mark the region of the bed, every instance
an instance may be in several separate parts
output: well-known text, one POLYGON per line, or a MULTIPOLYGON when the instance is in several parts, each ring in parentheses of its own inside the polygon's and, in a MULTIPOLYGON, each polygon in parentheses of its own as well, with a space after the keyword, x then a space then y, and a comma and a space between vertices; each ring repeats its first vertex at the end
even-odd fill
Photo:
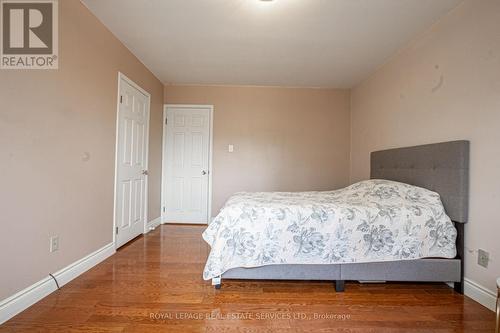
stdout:
POLYGON ((444 282, 453 282, 456 291, 463 293, 464 224, 468 219, 469 141, 454 141, 434 144, 378 151, 371 154, 370 179, 336 191, 285 193, 238 193, 231 197, 219 214, 202 235, 212 248, 204 272, 204 277, 219 289, 224 279, 287 280, 322 280, 335 281, 335 289, 343 292, 345 280, 444 282))

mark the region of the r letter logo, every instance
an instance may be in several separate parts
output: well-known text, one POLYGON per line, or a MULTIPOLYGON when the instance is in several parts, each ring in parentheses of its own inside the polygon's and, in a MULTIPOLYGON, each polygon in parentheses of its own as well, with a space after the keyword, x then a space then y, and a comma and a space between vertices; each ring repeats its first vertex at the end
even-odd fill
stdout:
POLYGON ((1 12, 1 36, 2 40, 1 45, 1 60, 0 67, 4 69, 58 69, 58 5, 57 0, 33 0, 29 1, 17 0, 0 0, 1 12))

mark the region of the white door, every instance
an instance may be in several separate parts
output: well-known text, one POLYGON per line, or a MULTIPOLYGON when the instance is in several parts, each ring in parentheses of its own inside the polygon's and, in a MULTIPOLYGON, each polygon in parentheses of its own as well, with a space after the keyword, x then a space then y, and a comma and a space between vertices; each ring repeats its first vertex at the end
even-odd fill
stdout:
POLYGON ((164 221, 168 223, 195 223, 204 224, 208 223, 209 186, 210 126, 212 108, 203 107, 167 106, 165 132, 166 130, 166 141, 164 146, 165 166, 165 204, 164 221))
POLYGON ((144 232, 146 220, 147 188, 147 172, 148 142, 149 96, 124 77, 120 75, 120 98, 118 112, 116 185, 115 190, 115 231, 116 235, 115 242, 117 248, 144 232))

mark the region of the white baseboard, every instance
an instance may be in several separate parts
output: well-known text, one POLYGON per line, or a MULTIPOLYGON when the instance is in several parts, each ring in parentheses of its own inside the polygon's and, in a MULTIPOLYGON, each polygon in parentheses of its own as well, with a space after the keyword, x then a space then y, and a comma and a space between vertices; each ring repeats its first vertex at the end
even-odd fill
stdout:
POLYGON ((157 227, 162 223, 161 217, 159 217, 155 219, 148 222, 146 226, 147 232, 154 230, 157 227))
MULTIPOLYGON (((198 223, 199 222, 194 222, 188 221, 190 222, 184 222, 187 224, 193 224, 208 225, 214 221, 215 217, 211 217, 209 223, 202 222, 198 223)), ((169 220, 165 217, 160 217, 161 224, 164 224, 173 223, 173 222, 169 220)), ((179 222, 177 221, 174 223, 179 224, 183 224, 183 222, 179 222)))
POLYGON ((464 294, 482 305, 493 311, 496 311, 496 300, 497 294, 483 286, 469 279, 465 278, 464 281, 464 294))
MULTIPOLYGON (((0 325, 27 308, 45 297, 57 289, 55 282, 50 276, 39 281, 25 289, 4 300, 0 301, 0 325)), ((115 253, 114 243, 110 243, 105 246, 81 259, 73 263, 53 274, 61 287, 91 268, 115 253)))

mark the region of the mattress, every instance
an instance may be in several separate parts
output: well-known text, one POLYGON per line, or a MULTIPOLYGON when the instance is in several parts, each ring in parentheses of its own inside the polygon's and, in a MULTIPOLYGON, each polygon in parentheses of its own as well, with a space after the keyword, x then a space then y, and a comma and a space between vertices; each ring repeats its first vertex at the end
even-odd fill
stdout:
POLYGON ((439 194, 423 188, 387 180, 365 180, 339 190, 316 192, 239 192, 230 197, 215 219, 203 233, 204 240, 212 247, 203 274, 204 279, 210 279, 221 275, 229 269, 240 267, 248 268, 280 264, 324 264, 357 263, 409 260, 433 257, 452 258, 456 256, 456 229, 444 209, 439 194))

